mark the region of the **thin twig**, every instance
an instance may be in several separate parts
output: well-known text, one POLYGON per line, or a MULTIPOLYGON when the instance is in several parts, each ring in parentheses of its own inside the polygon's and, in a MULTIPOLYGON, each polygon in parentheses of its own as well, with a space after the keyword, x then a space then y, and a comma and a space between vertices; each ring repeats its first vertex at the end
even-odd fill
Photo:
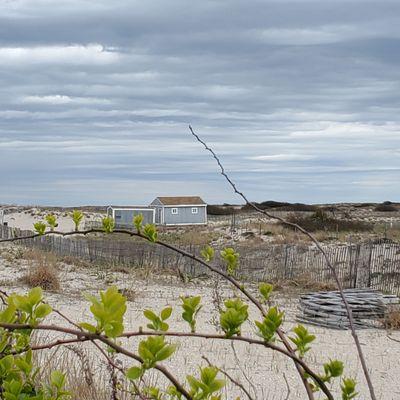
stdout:
POLYGON ((237 365, 245 379, 248 383, 252 389, 255 395, 258 393, 254 384, 249 378, 242 367, 242 364, 236 350, 234 341, 231 341, 230 346, 231 344, 232 351, 236 361, 237 365))
MULTIPOLYGON (((229 374, 224 370, 219 367, 215 367, 225 376, 236 386, 245 393, 249 400, 254 400, 254 399, 250 394, 246 388, 240 382, 235 379, 229 374)), ((203 355, 202 358, 210 365, 208 366, 213 366, 213 364, 209 361, 207 357, 203 355)))
POLYGON ((207 151, 209 151, 219 166, 221 173, 234 191, 237 194, 250 206, 259 213, 263 214, 272 219, 278 220, 283 224, 297 229, 302 233, 311 239, 323 256, 334 278, 347 312, 351 333, 353 337, 364 374, 370 392, 371 400, 376 400, 376 397, 374 389, 363 351, 355 328, 354 321, 351 308, 345 296, 342 285, 337 274, 337 272, 326 252, 322 247, 318 240, 309 232, 297 224, 287 221, 283 218, 272 214, 257 207, 254 203, 250 202, 243 192, 239 191, 236 185, 225 171, 224 167, 219 158, 213 150, 194 131, 190 125, 189 129, 192 135, 198 142, 202 144, 207 151))
MULTIPOLYGON (((136 354, 129 351, 103 335, 96 334, 74 329, 52 325, 35 325, 35 326, 27 324, 14 324, 0 323, 0 327, 10 331, 15 330, 25 330, 23 329, 53 331, 65 333, 76 337, 77 341, 81 342, 86 340, 90 341, 97 340, 105 344, 113 349, 117 352, 135 360, 142 364, 144 363, 143 359, 136 354)), ((193 398, 171 373, 163 366, 159 364, 155 364, 154 367, 156 369, 164 375, 187 400, 193 400, 193 398)))
MULTIPOLYGON (((221 276, 228 281, 238 289, 260 310, 261 314, 265 317, 267 314, 263 306, 245 287, 242 283, 238 281, 232 276, 215 266, 206 262, 197 256, 171 244, 157 240, 155 243, 163 247, 165 247, 178 253, 199 263, 215 273, 221 276)), ((85 236, 94 233, 104 233, 104 231, 100 229, 90 229, 82 231, 61 232, 59 231, 49 231, 42 234, 33 234, 22 237, 16 237, 5 239, 1 239, 0 242, 14 242, 49 235, 71 236, 80 235, 85 236)), ((309 400, 314 400, 314 394, 310 385, 298 362, 294 351, 282 330, 278 328, 277 333, 287 350, 292 354, 292 358, 298 371, 308 395, 309 400)), ((135 232, 125 229, 116 229, 112 232, 124 234, 134 237, 139 237, 148 241, 150 240, 139 232, 135 232)), ((334 400, 329 390, 327 388, 325 393, 328 397, 329 400, 334 400)))
MULTIPOLYGON (((224 335, 212 333, 166 332, 146 331, 141 330, 132 332, 125 332, 120 337, 129 338, 143 336, 157 336, 159 335, 177 337, 193 337, 207 339, 228 340, 245 342, 249 344, 259 345, 276 351, 290 358, 302 367, 307 374, 316 382, 321 389, 328 397, 328 399, 333 400, 332 395, 320 376, 313 371, 303 360, 287 350, 269 342, 242 336, 235 336, 228 338, 224 335)), ((118 352, 136 360, 141 363, 144 363, 140 357, 118 345, 104 335, 86 332, 79 330, 53 325, 40 324, 35 326, 27 324, 0 323, 0 328, 8 330, 17 330, 30 329, 61 332, 70 335, 75 336, 79 342, 97 340, 102 342, 109 346, 118 352)), ((191 398, 184 395, 185 390, 167 370, 163 366, 156 364, 155 368, 164 374, 175 386, 180 385, 176 388, 187 398, 191 398)), ((63 344, 62 341, 58 341, 58 345, 63 344)), ((70 345, 70 340, 66 339, 70 345)), ((48 344, 54 346, 54 343, 48 344)))

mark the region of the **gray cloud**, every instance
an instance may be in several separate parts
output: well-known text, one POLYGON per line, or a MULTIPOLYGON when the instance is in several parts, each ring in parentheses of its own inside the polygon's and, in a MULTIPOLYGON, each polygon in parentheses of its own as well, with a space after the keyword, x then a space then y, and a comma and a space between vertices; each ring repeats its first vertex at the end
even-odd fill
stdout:
POLYGON ((188 134, 189 122, 214 147, 243 190, 256 200, 270 199, 311 202, 348 201, 379 201, 399 198, 400 124, 400 27, 400 3, 396 1, 230 1, 205 1, 191 4, 183 0, 143 2, 135 1, 57 1, 17 1, 0 1, 0 171, 0 202, 62 204, 148 202, 156 194, 200 194, 210 202, 237 200, 223 181, 210 158, 188 134))

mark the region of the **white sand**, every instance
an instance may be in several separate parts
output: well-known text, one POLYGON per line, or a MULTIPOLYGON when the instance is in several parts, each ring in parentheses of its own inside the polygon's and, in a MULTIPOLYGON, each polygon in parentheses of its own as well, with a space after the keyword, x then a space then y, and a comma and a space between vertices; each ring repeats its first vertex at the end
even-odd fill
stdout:
MULTIPOLYGON (((45 218, 49 211, 45 211, 37 208, 34 208, 23 211, 17 211, 5 214, 4 218, 4 222, 7 222, 8 226, 25 230, 33 230, 33 224, 40 221, 45 222, 45 218)), ((74 230, 74 224, 69 212, 63 212, 56 211, 52 212, 57 218, 58 225, 57 230, 63 232, 68 232, 74 230)), ((100 221, 105 216, 101 214, 84 212, 84 218, 81 224, 81 230, 85 223, 85 222, 92 221, 100 221)))
MULTIPOLYGON (((215 332, 214 322, 218 315, 213 302, 214 282, 196 281, 183 286, 175 277, 152 276, 146 280, 137 278, 137 274, 113 272, 106 268, 95 268, 85 269, 63 264, 59 266, 62 290, 58 293, 46 293, 48 301, 76 321, 88 319, 88 306, 81 296, 82 291, 95 292, 111 284, 115 284, 121 288, 129 288, 137 293, 135 301, 130 302, 125 321, 126 330, 136 330, 141 326, 145 327, 146 321, 142 313, 144 307, 158 311, 168 304, 174 306, 174 313, 169 321, 172 330, 188 330, 188 325, 180 318, 179 294, 202 295, 204 307, 198 317, 198 332, 215 332)), ((238 367, 230 342, 225 341, 194 339, 170 339, 181 344, 174 358, 164 364, 181 378, 187 372, 196 373, 196 366, 205 363, 200 356, 205 355, 216 365, 222 367, 233 376, 244 384, 257 399, 306 399, 305 394, 292 362, 284 357, 267 349, 240 343, 235 344, 236 351, 241 360, 242 369, 238 367), (250 378, 254 385, 249 384, 244 375, 250 378), (285 378, 290 386, 289 397, 285 378)), ((400 374, 400 344, 389 340, 384 330, 371 329, 358 332, 373 379, 378 399, 385 400, 400 399, 398 380, 400 374)), ((368 399, 366 386, 350 333, 322 328, 308 327, 318 337, 307 359, 315 370, 322 370, 322 362, 334 358, 343 360, 346 366, 345 375, 356 378, 359 383, 360 399, 368 399)), ((11 260, 6 251, 0 258, 1 288, 9 292, 14 291, 22 292, 27 290, 17 280, 31 264, 25 260, 11 260)), ((286 313, 285 329, 289 329, 296 324, 294 317, 297 300, 276 293, 276 301, 286 313)), ((223 297, 232 296, 233 292, 229 286, 224 285, 219 289, 223 297)), ((247 323, 244 334, 254 336, 253 324, 247 323)), ((228 384, 229 400, 240 394, 228 384)), ((128 346, 132 350, 136 350, 139 339, 129 340, 128 346)), ((256 310, 251 309, 251 320, 259 318, 256 310)), ((394 338, 400 339, 400 332, 392 334, 394 338)), ((125 365, 132 365, 131 361, 125 365)))

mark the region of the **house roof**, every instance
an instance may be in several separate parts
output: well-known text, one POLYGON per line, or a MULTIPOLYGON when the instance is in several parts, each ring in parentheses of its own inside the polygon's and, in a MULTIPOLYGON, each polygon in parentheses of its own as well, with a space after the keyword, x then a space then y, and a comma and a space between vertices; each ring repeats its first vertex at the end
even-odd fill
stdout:
POLYGON ((198 196, 181 196, 177 197, 157 197, 158 200, 164 205, 170 205, 174 206, 183 205, 206 205, 206 203, 198 196))
POLYGON ((150 206, 144 206, 140 205, 134 206, 126 206, 110 205, 109 208, 118 209, 125 209, 129 210, 138 209, 147 209, 151 210, 154 208, 150 206))

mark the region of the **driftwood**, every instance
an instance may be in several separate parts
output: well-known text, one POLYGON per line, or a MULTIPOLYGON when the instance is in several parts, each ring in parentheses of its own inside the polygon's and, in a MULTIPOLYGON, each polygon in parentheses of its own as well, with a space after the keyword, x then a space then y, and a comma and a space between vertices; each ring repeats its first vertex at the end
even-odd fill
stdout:
MULTIPOLYGON (((338 329, 349 329, 349 324, 347 314, 341 297, 339 291, 331 291, 327 292, 322 292, 310 293, 300 296, 299 313, 296 318, 300 322, 327 327, 338 329)), ((399 298, 393 295, 386 295, 376 290, 364 289, 346 289, 344 293, 353 313, 355 328, 360 329, 374 327, 377 320, 384 317, 389 304, 395 304, 399 303, 399 298)))

